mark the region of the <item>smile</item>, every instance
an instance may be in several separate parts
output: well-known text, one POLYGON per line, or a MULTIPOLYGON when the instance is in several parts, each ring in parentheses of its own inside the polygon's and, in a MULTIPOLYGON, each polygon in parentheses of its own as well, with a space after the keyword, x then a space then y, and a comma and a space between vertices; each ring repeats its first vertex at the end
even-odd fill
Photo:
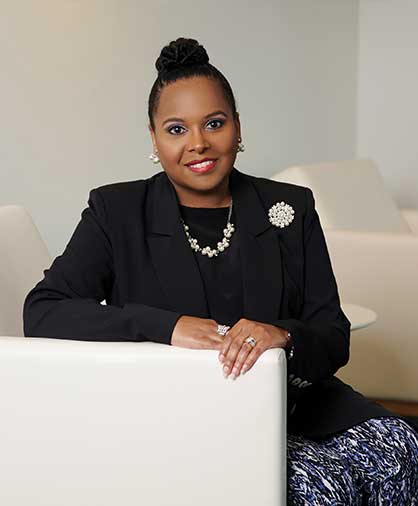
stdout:
POLYGON ((194 165, 188 165, 187 167, 194 172, 200 173, 204 173, 209 171, 214 168, 217 162, 217 160, 210 160, 194 165))

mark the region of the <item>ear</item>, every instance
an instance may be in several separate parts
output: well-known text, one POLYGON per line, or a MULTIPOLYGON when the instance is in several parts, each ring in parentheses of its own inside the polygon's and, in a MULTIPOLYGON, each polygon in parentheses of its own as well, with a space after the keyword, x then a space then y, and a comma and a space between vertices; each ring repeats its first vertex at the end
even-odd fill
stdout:
POLYGON ((157 152, 157 146, 155 133, 152 128, 150 124, 148 124, 148 126, 150 133, 153 146, 155 152, 156 150, 157 152))
POLYGON ((241 137, 241 128, 239 116, 239 114, 237 111, 235 121, 238 137, 242 138, 241 137))

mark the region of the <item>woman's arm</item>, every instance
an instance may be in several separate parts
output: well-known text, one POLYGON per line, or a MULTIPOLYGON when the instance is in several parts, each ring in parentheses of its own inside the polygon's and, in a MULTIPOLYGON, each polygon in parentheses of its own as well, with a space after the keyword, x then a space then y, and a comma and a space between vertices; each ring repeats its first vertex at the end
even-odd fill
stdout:
POLYGON ((44 270, 44 278, 27 295, 23 306, 24 335, 34 337, 48 337, 68 339, 96 341, 153 341, 170 345, 172 332, 181 313, 135 303, 126 304, 122 307, 101 305, 100 301, 104 300, 111 289, 114 275, 113 258, 111 243, 106 230, 106 222, 104 204, 98 188, 90 191, 87 208, 83 210, 81 218, 63 254, 56 258, 49 269, 44 270))
POLYGON ((294 400, 300 395, 305 388, 321 380, 334 375, 336 371, 347 363, 349 358, 350 322, 342 311, 337 287, 324 235, 315 206, 315 202, 312 191, 307 187, 306 192, 307 209, 304 224, 304 237, 305 271, 304 296, 302 312, 298 319, 291 319, 279 320, 271 323, 287 330, 291 333, 294 349, 293 357, 288 361, 288 376, 289 384, 288 395, 294 400))

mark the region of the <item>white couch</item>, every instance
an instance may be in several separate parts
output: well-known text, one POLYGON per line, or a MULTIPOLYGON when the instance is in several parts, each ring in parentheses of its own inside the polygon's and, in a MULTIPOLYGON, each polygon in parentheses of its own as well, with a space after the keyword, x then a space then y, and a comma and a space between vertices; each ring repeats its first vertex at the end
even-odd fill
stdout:
POLYGON ((369 159, 323 163, 290 167, 274 175, 272 179, 311 188, 315 198, 316 206, 325 235, 342 302, 363 305, 375 311, 378 316, 376 323, 353 334, 351 340, 349 363, 336 375, 370 398, 418 401, 418 209, 399 209, 386 187, 375 163, 369 159))
POLYGON ((23 208, 16 206, 0 206, 0 240, 2 244, 0 268, 1 293, 0 298, 0 371, 1 412, 0 423, 0 504, 6 506, 204 506, 220 505, 225 506, 286 505, 286 359, 282 349, 266 351, 247 374, 234 381, 223 377, 216 350, 191 350, 149 342, 95 342, 40 338, 22 338, 21 311, 25 295, 42 276, 42 270, 48 267, 51 259, 32 221, 23 208))

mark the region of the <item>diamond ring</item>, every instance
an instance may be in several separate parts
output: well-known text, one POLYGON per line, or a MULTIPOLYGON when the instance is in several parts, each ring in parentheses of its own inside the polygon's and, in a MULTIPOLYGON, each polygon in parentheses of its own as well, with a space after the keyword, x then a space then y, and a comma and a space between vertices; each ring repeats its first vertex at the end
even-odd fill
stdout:
POLYGON ((244 342, 248 343, 249 344, 254 348, 255 347, 257 342, 256 339, 251 336, 250 336, 246 338, 244 342))
POLYGON ((222 325, 218 324, 217 331, 217 333, 224 336, 230 328, 230 326, 222 325))

